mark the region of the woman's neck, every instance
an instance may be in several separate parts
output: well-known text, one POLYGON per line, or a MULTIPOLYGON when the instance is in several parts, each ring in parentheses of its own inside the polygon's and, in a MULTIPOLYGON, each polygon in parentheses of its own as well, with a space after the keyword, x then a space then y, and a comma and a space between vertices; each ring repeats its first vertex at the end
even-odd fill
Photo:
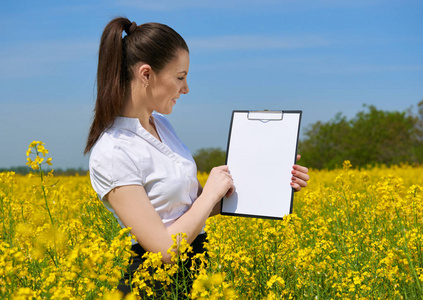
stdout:
POLYGON ((132 83, 130 89, 126 89, 130 91, 126 95, 124 101, 124 106, 121 114, 123 117, 134 118, 138 118, 141 124, 144 128, 148 130, 151 125, 150 122, 150 118, 152 114, 153 110, 148 108, 144 99, 146 99, 145 89, 140 89, 136 83, 132 83))
POLYGON ((132 86, 129 93, 126 95, 124 105, 121 116, 131 118, 136 118, 140 121, 141 126, 160 141, 161 141, 160 137, 158 134, 155 124, 154 119, 152 116, 153 109, 149 109, 146 103, 147 102, 142 100, 147 98, 146 97, 145 93, 139 92, 140 90, 141 89, 137 89, 132 86))

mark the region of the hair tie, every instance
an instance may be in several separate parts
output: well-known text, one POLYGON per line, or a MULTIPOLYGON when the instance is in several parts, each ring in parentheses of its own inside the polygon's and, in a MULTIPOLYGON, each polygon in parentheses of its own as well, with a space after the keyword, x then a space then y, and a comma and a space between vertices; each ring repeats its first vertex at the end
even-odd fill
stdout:
POLYGON ((130 26, 125 28, 125 31, 127 35, 130 35, 136 30, 137 26, 136 22, 132 22, 130 26))

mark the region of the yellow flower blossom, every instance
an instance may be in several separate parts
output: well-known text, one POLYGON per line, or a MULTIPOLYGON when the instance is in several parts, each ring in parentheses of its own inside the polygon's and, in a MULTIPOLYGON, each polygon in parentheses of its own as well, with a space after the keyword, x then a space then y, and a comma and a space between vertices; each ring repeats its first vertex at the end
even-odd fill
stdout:
MULTIPOLYGON (((405 295, 409 298, 419 298, 423 291, 422 243, 423 237, 423 166, 382 166, 359 170, 353 168, 351 162, 345 161, 341 169, 329 171, 310 170, 311 180, 307 188, 295 194, 293 213, 282 220, 271 220, 217 215, 207 220, 205 230, 208 235, 207 254, 196 254, 186 266, 192 251, 184 233, 174 236, 174 244, 169 251, 178 263, 164 264, 159 253, 148 253, 131 281, 133 292, 124 299, 137 299, 147 295, 158 297, 160 291, 165 299, 176 299, 178 294, 190 299, 399 299, 405 295), (191 284, 186 280, 192 280, 192 289, 183 286, 191 284)), ((48 176, 35 172, 28 176, 22 176, 13 172, 0 173, 0 295, 6 299, 55 299, 72 298, 121 299, 122 295, 115 290, 132 257, 130 228, 121 229, 115 218, 104 206, 90 186, 89 176, 56 176, 51 172, 48 176)), ((27 152, 27 165, 36 170, 52 161, 42 141, 32 141, 27 152)), ((199 181, 204 185, 208 174, 198 173, 199 181)))

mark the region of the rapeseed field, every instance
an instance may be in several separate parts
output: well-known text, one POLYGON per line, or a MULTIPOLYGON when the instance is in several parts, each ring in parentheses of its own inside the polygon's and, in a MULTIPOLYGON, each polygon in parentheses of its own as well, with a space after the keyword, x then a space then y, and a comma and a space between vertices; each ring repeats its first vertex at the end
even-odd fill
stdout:
MULTIPOLYGON (((175 265, 162 265, 160 254, 147 254, 143 266, 139 268, 133 281, 134 289, 125 299, 136 299, 141 295, 157 298, 156 282, 160 282, 164 299, 177 299, 177 292, 185 293, 187 299, 420 299, 423 294, 423 257, 422 253, 423 227, 423 167, 406 165, 387 167, 370 167, 364 170, 355 169, 349 161, 345 161, 342 169, 327 171, 311 170, 308 187, 295 194, 293 213, 282 220, 274 220, 221 216, 210 217, 205 227, 208 234, 208 256, 197 255, 191 267, 183 268, 190 246, 183 242, 173 247, 179 247, 179 255, 175 255, 175 265), (193 280, 192 289, 187 288, 186 279, 193 280)), ((0 299, 121 299, 115 288, 131 255, 131 239, 128 229, 122 229, 98 199, 90 184, 89 176, 55 176, 53 172, 43 174, 42 169, 53 162, 42 142, 32 142, 28 150, 28 165, 34 169, 28 177, 9 172, 0 173, 0 299)), ((199 173, 198 177, 203 186, 207 178, 207 174, 199 173)))

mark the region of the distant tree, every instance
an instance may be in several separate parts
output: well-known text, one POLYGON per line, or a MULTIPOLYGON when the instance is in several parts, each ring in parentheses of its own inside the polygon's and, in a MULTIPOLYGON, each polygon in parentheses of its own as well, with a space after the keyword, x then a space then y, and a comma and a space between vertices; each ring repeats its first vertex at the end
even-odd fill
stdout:
MULTIPOLYGON (((87 174, 88 170, 81 168, 83 167, 76 168, 78 169, 73 168, 61 169, 62 168, 55 169, 53 167, 54 171, 55 172, 53 172, 55 176, 63 176, 61 175, 69 176, 80 175, 82 176, 87 174)), ((32 173, 38 173, 38 171, 33 171, 30 167, 26 166, 17 166, 19 167, 4 168, 0 168, 0 173, 3 172, 7 172, 12 171, 16 173, 17 174, 25 175, 31 172, 32 173)), ((45 173, 51 171, 52 169, 51 167, 49 168, 46 167, 42 169, 45 173)))
POLYGON ((16 173, 16 174, 20 174, 25 175, 33 171, 32 170, 30 167, 26 166, 18 166, 16 167, 4 168, 0 168, 0 173, 3 172, 8 172, 12 171, 16 173))
POLYGON ((349 121, 339 113, 327 123, 317 122, 308 127, 304 134, 306 138, 300 142, 299 151, 302 155, 301 163, 314 168, 332 168, 341 166, 343 161, 348 159, 356 166, 362 166, 378 164, 397 164, 402 162, 419 163, 423 157, 422 151, 423 129, 423 100, 419 105, 420 116, 413 115, 409 112, 385 111, 379 110, 372 106, 365 106, 368 110, 358 112, 354 118, 349 121))
POLYGON ((194 159, 197 165, 197 169, 201 172, 205 172, 209 173, 213 167, 225 164, 226 156, 226 152, 219 148, 201 148, 194 153, 194 159))
POLYGON ((81 167, 77 168, 69 168, 65 169, 57 168, 59 169, 54 169, 54 174, 57 175, 73 176, 78 175, 82 176, 87 175, 88 170, 84 169, 81 167))
POLYGON ((373 106, 369 106, 369 112, 359 112, 351 122, 352 132, 351 138, 354 143, 351 155, 354 160, 356 165, 363 165, 375 163, 378 164, 397 164, 403 162, 408 162, 413 163, 418 161, 413 148, 415 144, 418 133, 418 129, 417 125, 418 121, 416 117, 409 115, 405 112, 390 112, 378 110, 373 106))
POLYGON ((333 168, 342 163, 349 148, 349 142, 348 137, 351 133, 351 127, 345 116, 340 113, 338 113, 335 118, 326 123, 319 121, 313 124, 306 129, 305 134, 306 138, 299 142, 299 152, 302 156, 300 164, 316 168, 333 168))

